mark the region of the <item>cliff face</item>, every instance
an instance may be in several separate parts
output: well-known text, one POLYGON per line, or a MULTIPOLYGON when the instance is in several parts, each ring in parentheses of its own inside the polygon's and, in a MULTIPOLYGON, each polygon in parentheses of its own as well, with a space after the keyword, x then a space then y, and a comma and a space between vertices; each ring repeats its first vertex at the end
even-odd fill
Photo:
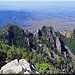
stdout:
POLYGON ((61 49, 62 51, 61 47, 61 43, 59 39, 59 37, 57 37, 56 40, 56 46, 59 52, 61 53, 61 49))

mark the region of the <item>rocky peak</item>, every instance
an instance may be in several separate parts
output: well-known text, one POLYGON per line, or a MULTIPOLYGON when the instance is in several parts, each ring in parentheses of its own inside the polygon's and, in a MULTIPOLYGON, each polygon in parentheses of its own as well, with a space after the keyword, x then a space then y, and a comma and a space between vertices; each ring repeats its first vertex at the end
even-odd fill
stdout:
POLYGON ((50 42, 54 42, 54 40, 56 37, 56 35, 54 29, 51 27, 41 26, 43 27, 41 27, 36 31, 34 35, 38 38, 40 38, 40 37, 50 42))
POLYGON ((60 38, 56 36, 56 32, 54 31, 53 27, 50 26, 50 27, 43 26, 39 28, 34 35, 35 35, 35 37, 39 39, 40 38, 41 38, 51 43, 53 43, 54 48, 57 48, 60 53, 61 53, 62 49, 61 51, 62 47, 61 49, 61 43, 59 39, 60 38))
POLYGON ((30 44, 29 43, 29 39, 34 35, 28 31, 24 28, 23 29, 15 25, 8 25, 6 26, 1 30, 0 34, 0 38, 5 40, 6 43, 10 45, 12 45, 12 43, 17 47, 21 45, 21 46, 26 47, 24 46, 29 46, 30 44))

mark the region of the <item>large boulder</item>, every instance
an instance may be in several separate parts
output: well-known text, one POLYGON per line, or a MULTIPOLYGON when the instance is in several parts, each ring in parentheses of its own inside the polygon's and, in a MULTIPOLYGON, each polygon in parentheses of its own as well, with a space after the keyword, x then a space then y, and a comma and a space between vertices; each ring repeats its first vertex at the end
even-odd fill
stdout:
POLYGON ((1 68, 1 72, 2 70, 3 74, 7 74, 11 72, 16 73, 16 70, 15 70, 18 66, 18 60, 16 59, 8 63, 1 68))
POLYGON ((10 69, 12 73, 16 73, 16 74, 22 71, 22 68, 19 64, 18 66, 14 66, 10 69))
POLYGON ((26 73, 29 74, 29 72, 34 72, 32 73, 36 74, 40 72, 37 72, 35 68, 28 63, 25 59, 20 59, 19 61, 16 59, 8 63, 2 67, 1 66, 0 74, 2 72, 4 74, 10 74, 8 73, 17 74, 19 73, 26 74, 26 73))

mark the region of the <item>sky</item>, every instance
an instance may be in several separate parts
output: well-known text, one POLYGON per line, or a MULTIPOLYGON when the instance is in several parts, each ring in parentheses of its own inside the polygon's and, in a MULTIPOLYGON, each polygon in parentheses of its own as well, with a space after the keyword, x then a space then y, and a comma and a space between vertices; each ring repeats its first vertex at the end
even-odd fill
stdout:
POLYGON ((0 0, 1 1, 75 1, 75 0, 0 0))
POLYGON ((61 1, 55 1, 57 0, 53 1, 54 0, 50 1, 52 0, 47 1, 43 0, 45 1, 40 0, 42 1, 37 0, 39 1, 34 0, 36 1, 30 1, 32 0, 28 1, 29 0, 25 1, 27 0, 21 1, 23 0, 19 1, 17 0, 13 1, 15 0, 11 1, 12 0, 8 1, 4 0, 6 1, 1 0, 3 1, 0 0, 0 10, 3 9, 1 10, 6 9, 6 10, 9 9, 7 10, 13 9, 11 10, 15 9, 13 10, 17 9, 15 10, 28 9, 41 9, 45 8, 43 9, 53 7, 59 8, 61 7, 65 8, 66 7, 71 7, 75 8, 75 1, 70 0, 72 1, 67 0, 69 1, 65 0, 66 1, 62 0, 64 1, 59 0, 61 1))

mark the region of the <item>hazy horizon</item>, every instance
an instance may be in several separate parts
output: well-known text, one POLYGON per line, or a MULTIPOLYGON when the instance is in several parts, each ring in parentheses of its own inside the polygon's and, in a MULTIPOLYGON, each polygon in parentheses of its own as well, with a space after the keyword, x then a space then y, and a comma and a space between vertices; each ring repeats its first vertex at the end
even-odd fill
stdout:
POLYGON ((29 10, 35 10, 39 9, 37 10, 46 9, 50 9, 48 8, 57 9, 61 8, 59 9, 64 8, 73 8, 74 10, 75 6, 75 1, 0 1, 0 10, 26 10, 24 9, 29 10))

